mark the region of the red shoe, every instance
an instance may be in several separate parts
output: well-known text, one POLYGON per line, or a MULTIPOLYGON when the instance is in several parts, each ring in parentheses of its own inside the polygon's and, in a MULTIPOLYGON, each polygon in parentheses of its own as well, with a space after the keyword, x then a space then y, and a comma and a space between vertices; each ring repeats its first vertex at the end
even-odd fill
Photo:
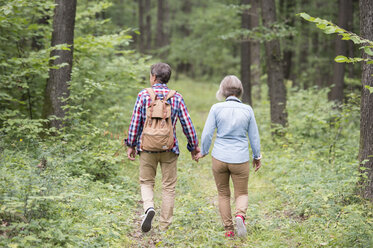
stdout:
POLYGON ((248 234, 247 233, 245 225, 245 219, 244 217, 240 215, 236 215, 236 221, 237 235, 240 237, 244 237, 248 234))
POLYGON ((235 235, 233 231, 228 231, 225 233, 225 237, 233 238, 235 235))

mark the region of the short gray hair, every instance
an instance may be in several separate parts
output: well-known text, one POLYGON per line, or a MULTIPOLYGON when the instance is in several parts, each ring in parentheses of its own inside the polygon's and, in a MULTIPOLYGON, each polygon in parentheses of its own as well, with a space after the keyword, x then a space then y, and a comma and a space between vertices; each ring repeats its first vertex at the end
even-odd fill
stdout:
POLYGON ((156 77, 156 80, 160 83, 167 84, 171 76, 171 68, 168 64, 164 63, 156 63, 158 64, 153 64, 151 67, 151 74, 156 77))
POLYGON ((241 82, 236 76, 232 75, 228 75, 221 81, 219 90, 218 90, 216 94, 216 98, 221 101, 228 97, 233 95, 239 98, 242 96, 243 92, 243 87, 241 82))

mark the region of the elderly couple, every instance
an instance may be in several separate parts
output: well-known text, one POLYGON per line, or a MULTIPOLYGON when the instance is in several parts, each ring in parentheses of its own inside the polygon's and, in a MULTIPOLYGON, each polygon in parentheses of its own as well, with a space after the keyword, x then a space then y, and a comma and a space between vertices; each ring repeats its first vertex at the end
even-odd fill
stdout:
MULTIPOLYGON (((175 130, 176 123, 178 117, 184 133, 188 141, 187 149, 191 152, 192 158, 197 161, 208 154, 214 132, 217 128, 217 133, 212 154, 212 169, 218 192, 219 209, 223 223, 226 237, 231 237, 235 235, 231 211, 229 181, 231 176, 233 182, 236 208, 235 217, 236 233, 240 237, 246 236, 245 218, 248 205, 249 152, 248 137, 253 154, 253 166, 256 172, 261 166, 260 140, 256 122, 252 108, 239 100, 243 92, 242 82, 235 76, 225 76, 216 95, 219 100, 226 100, 212 106, 205 124, 201 139, 202 145, 200 150, 197 135, 193 125, 182 95, 177 92, 166 101, 171 105, 171 117, 174 133, 174 146, 170 150, 155 152, 141 150, 140 138, 146 116, 146 108, 150 105, 151 97, 147 90, 142 90, 138 95, 135 105, 128 133, 128 138, 124 141, 128 147, 127 153, 128 159, 135 160, 136 154, 139 153, 140 161, 140 169, 139 173, 141 192, 145 214, 141 224, 142 232, 148 232, 151 228, 151 224, 155 213, 153 197, 153 191, 158 162, 160 164, 162 175, 162 201, 160 213, 160 229, 165 231, 172 222, 177 176, 177 161, 179 153, 179 148, 175 130)), ((151 66, 150 77, 150 84, 156 95, 162 99, 167 96, 170 90, 167 85, 171 75, 171 69, 169 65, 164 63, 158 63, 151 66)))

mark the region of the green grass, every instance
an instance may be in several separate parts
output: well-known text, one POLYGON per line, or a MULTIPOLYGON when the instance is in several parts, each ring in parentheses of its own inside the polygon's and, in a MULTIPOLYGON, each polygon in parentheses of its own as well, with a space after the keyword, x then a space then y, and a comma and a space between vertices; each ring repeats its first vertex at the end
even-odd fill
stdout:
MULTIPOLYGON (((355 96, 350 96, 351 102, 339 112, 328 102, 325 90, 289 91, 288 98, 289 123, 284 138, 271 138, 269 103, 265 96, 266 90, 263 85, 261 100, 254 98, 254 109, 261 137, 263 166, 257 173, 251 172, 249 183, 249 204, 247 214, 248 237, 244 239, 226 239, 217 206, 217 192, 211 169, 211 157, 207 156, 198 163, 192 161, 186 146, 186 140, 178 123, 177 129, 181 152, 178 162, 178 181, 173 223, 166 232, 160 232, 158 228, 161 187, 161 172, 157 173, 155 193, 156 216, 153 230, 147 234, 141 234, 140 227, 142 208, 138 178, 138 159, 133 162, 127 160, 123 148, 117 157, 113 155, 120 146, 120 140, 100 132, 113 126, 115 130, 129 121, 136 93, 125 102, 111 108, 124 109, 122 114, 117 114, 115 118, 96 127, 93 132, 80 134, 78 139, 72 139, 74 143, 41 145, 36 148, 25 147, 26 142, 14 141, 1 150, 0 185, 0 215, 1 219, 0 234, 0 246, 9 247, 373 247, 373 211, 372 204, 358 197, 356 193, 358 176, 357 159, 359 136, 358 122, 359 118, 358 101, 355 96), (49 162, 43 171, 36 166, 43 157, 49 162)), ((215 94, 219 83, 198 82, 183 78, 176 82, 170 82, 170 87, 179 91, 184 97, 194 124, 200 138, 207 115, 212 104, 216 103, 215 94)))
MULTIPOLYGON (((174 220, 170 229, 165 233, 155 232, 145 237, 153 240, 158 247, 242 247, 315 247, 368 247, 373 245, 372 218, 372 205, 357 197, 354 191, 357 178, 357 166, 358 129, 354 119, 358 114, 355 107, 349 114, 336 114, 342 121, 336 125, 346 129, 344 134, 340 134, 339 140, 333 141, 336 127, 332 127, 327 123, 332 111, 331 105, 327 103, 326 92, 312 90, 303 92, 290 92, 289 101, 289 132, 284 139, 274 140, 270 136, 269 113, 269 102, 265 99, 260 102, 254 100, 254 109, 262 138, 263 168, 257 173, 251 172, 249 183, 248 234, 247 239, 226 240, 217 207, 217 193, 211 170, 211 156, 204 158, 197 164, 190 159, 190 155, 185 148, 186 142, 178 126, 178 135, 182 151, 178 164, 178 181, 174 220), (329 154, 329 146, 336 143, 333 154, 329 154), (313 129, 320 130, 312 134, 313 129), (325 112, 317 114, 321 109, 325 112), (332 156, 333 161, 328 163, 332 156), (307 126, 314 124, 312 128, 307 126)), ((219 84, 194 82, 186 79, 174 83, 170 82, 170 87, 178 90, 184 97, 197 130, 200 135, 209 110, 212 104, 216 103, 215 94, 219 84)), ((161 188, 160 175, 157 176, 157 185, 158 199, 155 203, 159 206, 161 188)))

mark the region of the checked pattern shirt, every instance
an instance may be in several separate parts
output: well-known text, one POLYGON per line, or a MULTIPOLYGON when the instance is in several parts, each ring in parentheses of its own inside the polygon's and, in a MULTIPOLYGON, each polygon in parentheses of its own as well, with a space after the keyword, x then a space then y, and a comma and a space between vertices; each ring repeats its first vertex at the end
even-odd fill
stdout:
MULTIPOLYGON (((178 142, 176 135, 176 127, 177 119, 179 119, 184 133, 187 138, 188 142, 187 149, 191 151, 195 150, 198 145, 198 140, 197 135, 182 95, 176 92, 174 96, 167 101, 171 104, 171 118, 174 130, 174 147, 170 150, 176 154, 180 154, 178 142)), ((139 92, 134 108, 128 133, 128 138, 124 140, 126 145, 132 147, 137 147, 137 150, 141 151, 141 142, 140 138, 142 133, 143 127, 146 117, 146 107, 150 105, 151 101, 150 95, 145 89, 139 92)), ((168 95, 169 89, 166 84, 156 83, 152 87, 158 97, 161 99, 168 95)))

